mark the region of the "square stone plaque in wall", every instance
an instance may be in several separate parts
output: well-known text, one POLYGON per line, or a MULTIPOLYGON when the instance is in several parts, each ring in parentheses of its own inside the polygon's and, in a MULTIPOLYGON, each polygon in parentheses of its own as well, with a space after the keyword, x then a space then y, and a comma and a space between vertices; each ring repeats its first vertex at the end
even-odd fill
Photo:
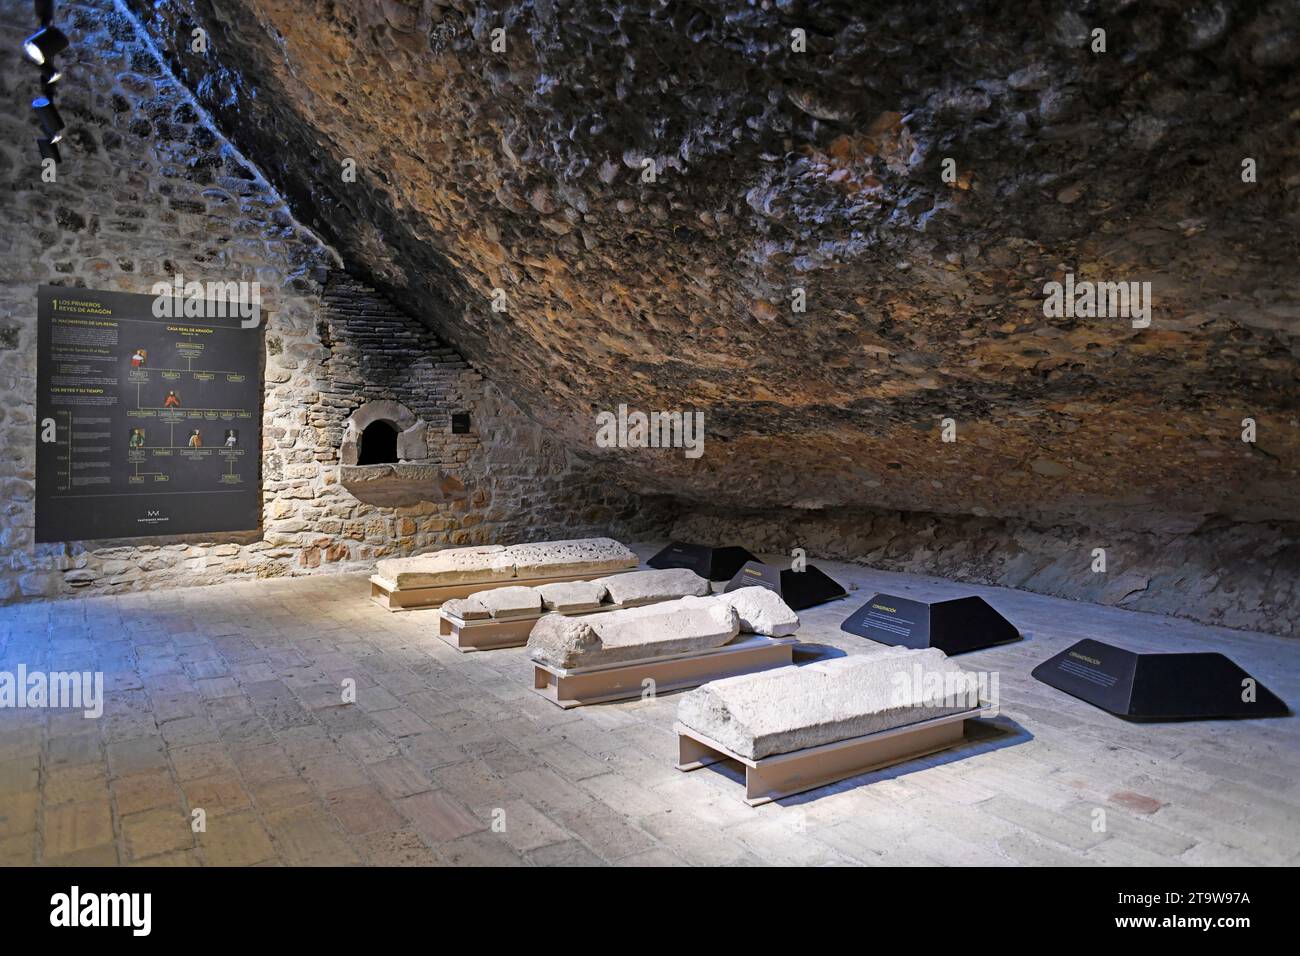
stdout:
POLYGON ((466 412, 459 412, 451 414, 451 430, 452 434, 466 434, 470 433, 470 415, 466 412))

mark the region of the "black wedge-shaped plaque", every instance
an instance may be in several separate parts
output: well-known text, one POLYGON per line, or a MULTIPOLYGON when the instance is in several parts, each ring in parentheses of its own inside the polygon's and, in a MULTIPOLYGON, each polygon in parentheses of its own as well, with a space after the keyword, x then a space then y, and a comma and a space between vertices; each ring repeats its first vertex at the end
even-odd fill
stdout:
POLYGON ((1223 654, 1212 652, 1180 653, 1137 653, 1094 640, 1082 640, 1037 666, 1031 673, 1036 679, 1120 717, 1136 721, 1167 721, 1218 718, 1255 718, 1288 716, 1288 705, 1223 654))
POLYGON ((840 626, 843 631, 881 643, 917 649, 939 648, 948 656, 1019 640, 1021 635, 1017 629, 981 597, 971 596, 943 601, 925 602, 878 593, 849 616, 840 626))
POLYGON ((746 563, 727 584, 723 591, 728 592, 747 586, 760 586, 776 591, 790 608, 797 611, 846 596, 847 592, 843 587, 815 566, 807 564, 802 572, 791 569, 780 570, 755 560, 746 563))
POLYGON ((743 565, 751 561, 761 563, 754 555, 744 548, 736 546, 717 547, 677 542, 673 542, 646 562, 649 567, 657 569, 686 568, 709 580, 724 581, 732 579, 743 565))

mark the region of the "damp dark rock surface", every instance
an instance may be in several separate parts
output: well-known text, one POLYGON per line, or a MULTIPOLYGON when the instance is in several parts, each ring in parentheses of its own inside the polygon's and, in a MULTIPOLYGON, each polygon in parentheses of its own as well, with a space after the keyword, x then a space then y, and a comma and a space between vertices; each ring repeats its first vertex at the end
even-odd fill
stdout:
POLYGON ((179 77, 345 261, 453 345, 559 439, 629 490, 717 508, 892 509, 1182 532, 1212 521, 1288 522, 1297 518, 1300 151, 1300 17, 1293 4, 1161 3, 633 3, 295 2, 291 0, 129 0, 179 77), (623 404, 642 410, 700 409, 707 415, 705 452, 597 448, 595 415, 623 404), (1081 282, 1151 282, 1150 327, 1136 328, 1128 316, 1044 316, 1045 285, 1070 274, 1081 282), (207 30, 207 52, 192 52, 193 29, 207 30), (1093 52, 1095 28, 1105 29, 1106 52, 1093 52), (1256 442, 1242 441, 1245 418, 1255 421, 1256 442), (944 418, 955 426, 956 442, 941 441, 944 418), (804 30, 806 51, 792 50, 793 30, 804 30))

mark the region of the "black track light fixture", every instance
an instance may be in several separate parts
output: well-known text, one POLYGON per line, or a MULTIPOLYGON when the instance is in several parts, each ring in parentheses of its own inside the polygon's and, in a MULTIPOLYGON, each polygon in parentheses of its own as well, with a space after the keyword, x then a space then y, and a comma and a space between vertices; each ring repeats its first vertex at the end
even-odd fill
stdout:
POLYGON ((69 41, 66 35, 56 27, 50 25, 43 28, 25 40, 23 44, 24 52, 31 61, 39 65, 43 65, 49 62, 51 58, 66 49, 69 45, 69 41))
POLYGON ((32 108, 36 114, 40 126, 52 143, 57 143, 62 137, 60 131, 64 128, 64 124, 54 104, 47 97, 38 97, 32 101, 32 108))
POLYGON ((62 78, 62 73, 54 62, 54 58, 70 46, 69 38, 53 24, 55 5, 54 0, 34 0, 34 12, 40 28, 23 42, 23 52, 28 59, 40 67, 41 95, 32 101, 32 107, 44 136, 36 139, 42 161, 51 160, 57 164, 60 160, 58 144, 62 138, 64 123, 53 102, 56 83, 62 78))
POLYGON ((41 137, 37 137, 36 141, 42 160, 53 160, 56 164, 61 161, 59 148, 56 141, 41 137))

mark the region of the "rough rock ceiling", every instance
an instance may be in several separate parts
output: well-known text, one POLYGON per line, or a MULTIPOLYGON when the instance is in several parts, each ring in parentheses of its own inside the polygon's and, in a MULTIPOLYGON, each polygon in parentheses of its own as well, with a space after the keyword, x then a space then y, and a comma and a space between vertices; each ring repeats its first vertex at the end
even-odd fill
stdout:
POLYGON ((1071 519, 1136 527, 1193 527, 1207 515, 1253 520, 1297 517, 1300 195, 1300 8, 1294 3, 1029 3, 571 2, 130 0, 182 76, 230 133, 357 270, 435 328, 577 452, 605 457, 612 478, 634 489, 727 506, 854 506, 1071 519), (623 402, 646 411, 695 407, 707 412, 706 454, 697 461, 666 451, 603 451, 594 447, 594 414, 623 402), (1070 271, 1081 279, 1153 282, 1152 327, 1137 331, 1126 318, 1044 318, 1043 284, 1070 271), (209 31, 207 55, 189 52, 193 27, 209 31), (956 419, 958 442, 939 442, 941 418, 956 419), (1090 30, 1105 27, 1108 53, 1090 51, 1090 30), (1258 443, 1239 440, 1245 416, 1258 420, 1258 443), (1241 182, 1242 158, 1258 161, 1258 183, 1241 182), (506 289, 509 313, 491 311, 491 289, 506 289), (506 28, 506 53, 490 52, 492 28, 506 28), (789 49, 794 27, 807 30, 807 53, 789 49), (807 313, 790 311, 793 288, 806 289, 807 313), (942 181, 943 158, 956 159, 957 182, 942 181), (658 181, 642 183, 643 158, 653 158, 658 181), (357 183, 340 178, 347 158, 356 160, 357 183))

